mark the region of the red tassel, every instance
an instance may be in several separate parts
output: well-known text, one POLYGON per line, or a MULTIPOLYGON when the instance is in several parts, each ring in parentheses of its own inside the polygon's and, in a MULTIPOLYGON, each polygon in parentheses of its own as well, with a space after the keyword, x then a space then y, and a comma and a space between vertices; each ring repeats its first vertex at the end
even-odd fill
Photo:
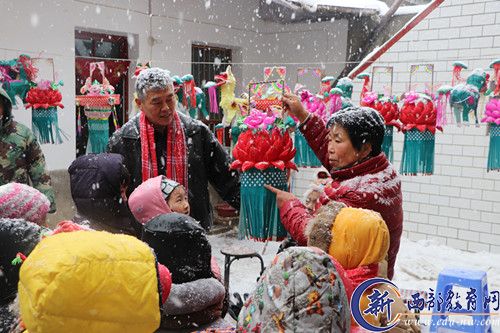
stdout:
POLYGON ((500 93, 500 63, 498 63, 493 65, 495 75, 496 83, 496 87, 494 91, 494 95, 499 95, 500 93))
POLYGON ((195 84, 194 80, 190 80, 185 82, 184 83, 183 91, 184 95, 183 103, 187 108, 187 96, 191 97, 190 98, 190 104, 191 108, 196 108, 197 104, 196 103, 196 95, 195 84))

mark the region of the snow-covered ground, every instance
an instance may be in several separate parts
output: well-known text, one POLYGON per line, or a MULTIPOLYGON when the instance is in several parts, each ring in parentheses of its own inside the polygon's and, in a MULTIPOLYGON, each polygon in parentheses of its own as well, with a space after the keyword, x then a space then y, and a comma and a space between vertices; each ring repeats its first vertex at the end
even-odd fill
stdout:
MULTIPOLYGON (((424 240, 416 242, 406 239, 402 239, 396 265, 395 275, 393 282, 402 290, 408 289, 413 290, 429 291, 429 287, 435 289, 438 275, 443 268, 458 268, 479 269, 487 272, 489 291, 500 291, 500 254, 495 254, 483 252, 473 253, 454 249, 431 240, 424 240)), ((209 236, 212 247, 212 253, 216 258, 223 272, 224 269, 224 255, 219 251, 225 247, 237 245, 252 248, 262 255, 266 267, 271 261, 277 252, 279 243, 275 242, 261 243, 248 240, 238 240, 234 233, 209 236)), ((231 267, 230 282, 230 292, 251 293, 256 283, 260 268, 259 259, 242 259, 233 263, 231 267)), ((493 332, 500 333, 500 325, 493 325, 493 332)))

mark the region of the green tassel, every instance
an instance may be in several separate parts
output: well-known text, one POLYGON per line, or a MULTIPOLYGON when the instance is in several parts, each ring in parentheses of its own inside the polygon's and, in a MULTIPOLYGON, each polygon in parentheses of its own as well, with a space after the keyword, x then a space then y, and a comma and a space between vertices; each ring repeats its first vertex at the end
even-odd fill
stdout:
MULTIPOLYGON (((197 113, 198 109, 196 108, 189 108, 189 114, 191 118, 196 119, 197 119, 197 113)), ((189 97, 188 99, 188 106, 189 104, 189 97)))
POLYGON ((317 157, 314 152, 308 144, 306 139, 298 128, 295 132, 295 142, 294 142, 296 149, 296 153, 294 161, 297 166, 302 167, 321 167, 321 163, 317 157))
POLYGON ((206 97, 204 93, 201 93, 196 95, 197 99, 197 104, 204 118, 207 119, 209 115, 208 112, 207 108, 207 104, 206 97))
POLYGON ((87 153, 101 153, 105 152, 108 144, 109 138, 109 124, 108 119, 94 119, 88 118, 89 139, 87 149, 87 153))
POLYGON ((500 125, 490 124, 490 140, 488 158, 488 164, 487 169, 488 171, 495 170, 500 171, 500 125))
POLYGON ((421 132, 416 129, 413 129, 405 133, 403 152, 401 164, 400 173, 406 175, 415 175, 419 174, 430 175, 433 173, 434 163, 435 135, 428 131, 421 132))
POLYGON ((233 145, 236 145, 238 138, 241 133, 241 130, 239 126, 235 126, 231 128, 231 138, 233 145))
POLYGON ((393 126, 385 126, 384 138, 383 141, 382 146, 382 150, 391 163, 393 162, 393 126))
POLYGON ((58 125, 57 107, 50 107, 46 109, 44 108, 32 109, 32 126, 34 134, 38 141, 43 144, 51 143, 52 144, 61 144, 63 141, 61 135, 61 131, 58 125))
POLYGON ((264 188, 264 184, 268 184, 285 191, 287 190, 287 180, 286 171, 282 171, 275 168, 269 168, 263 171, 253 168, 241 174, 241 195, 240 218, 239 226, 240 238, 252 238, 260 241, 273 240, 280 240, 285 238, 287 233, 281 222, 278 208, 276 202, 276 195, 264 188))

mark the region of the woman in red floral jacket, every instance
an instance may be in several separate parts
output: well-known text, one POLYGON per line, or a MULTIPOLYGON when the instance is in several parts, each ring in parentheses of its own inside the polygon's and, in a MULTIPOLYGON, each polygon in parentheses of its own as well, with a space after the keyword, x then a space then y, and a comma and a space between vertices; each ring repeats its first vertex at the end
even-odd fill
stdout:
MULTIPOLYGON (((384 133, 384 121, 378 112, 370 108, 358 107, 349 108, 335 113, 326 125, 316 116, 308 113, 302 106, 297 96, 286 94, 283 99, 286 111, 298 118, 301 124, 299 128, 323 165, 330 171, 333 181, 325 187, 325 194, 320 201, 323 205, 332 200, 344 203, 348 206, 369 209, 380 213, 387 224, 390 234, 390 245, 388 255, 388 277, 392 279, 394 272, 394 265, 399 248, 403 222, 403 217, 401 183, 399 176, 381 150, 384 133)), ((278 190, 270 186, 265 186, 276 194, 282 222, 289 233, 300 245, 307 245, 307 240, 304 231, 312 216, 301 202, 291 193, 278 190)))

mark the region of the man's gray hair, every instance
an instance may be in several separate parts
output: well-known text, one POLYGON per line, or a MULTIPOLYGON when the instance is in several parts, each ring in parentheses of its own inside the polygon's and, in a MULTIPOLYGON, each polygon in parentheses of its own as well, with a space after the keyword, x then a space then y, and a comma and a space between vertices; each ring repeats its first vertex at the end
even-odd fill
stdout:
POLYGON ((137 97, 142 101, 146 96, 148 91, 153 90, 162 90, 171 87, 173 90, 173 82, 170 76, 170 71, 166 70, 156 67, 142 70, 138 76, 135 84, 135 88, 137 93, 137 97))

